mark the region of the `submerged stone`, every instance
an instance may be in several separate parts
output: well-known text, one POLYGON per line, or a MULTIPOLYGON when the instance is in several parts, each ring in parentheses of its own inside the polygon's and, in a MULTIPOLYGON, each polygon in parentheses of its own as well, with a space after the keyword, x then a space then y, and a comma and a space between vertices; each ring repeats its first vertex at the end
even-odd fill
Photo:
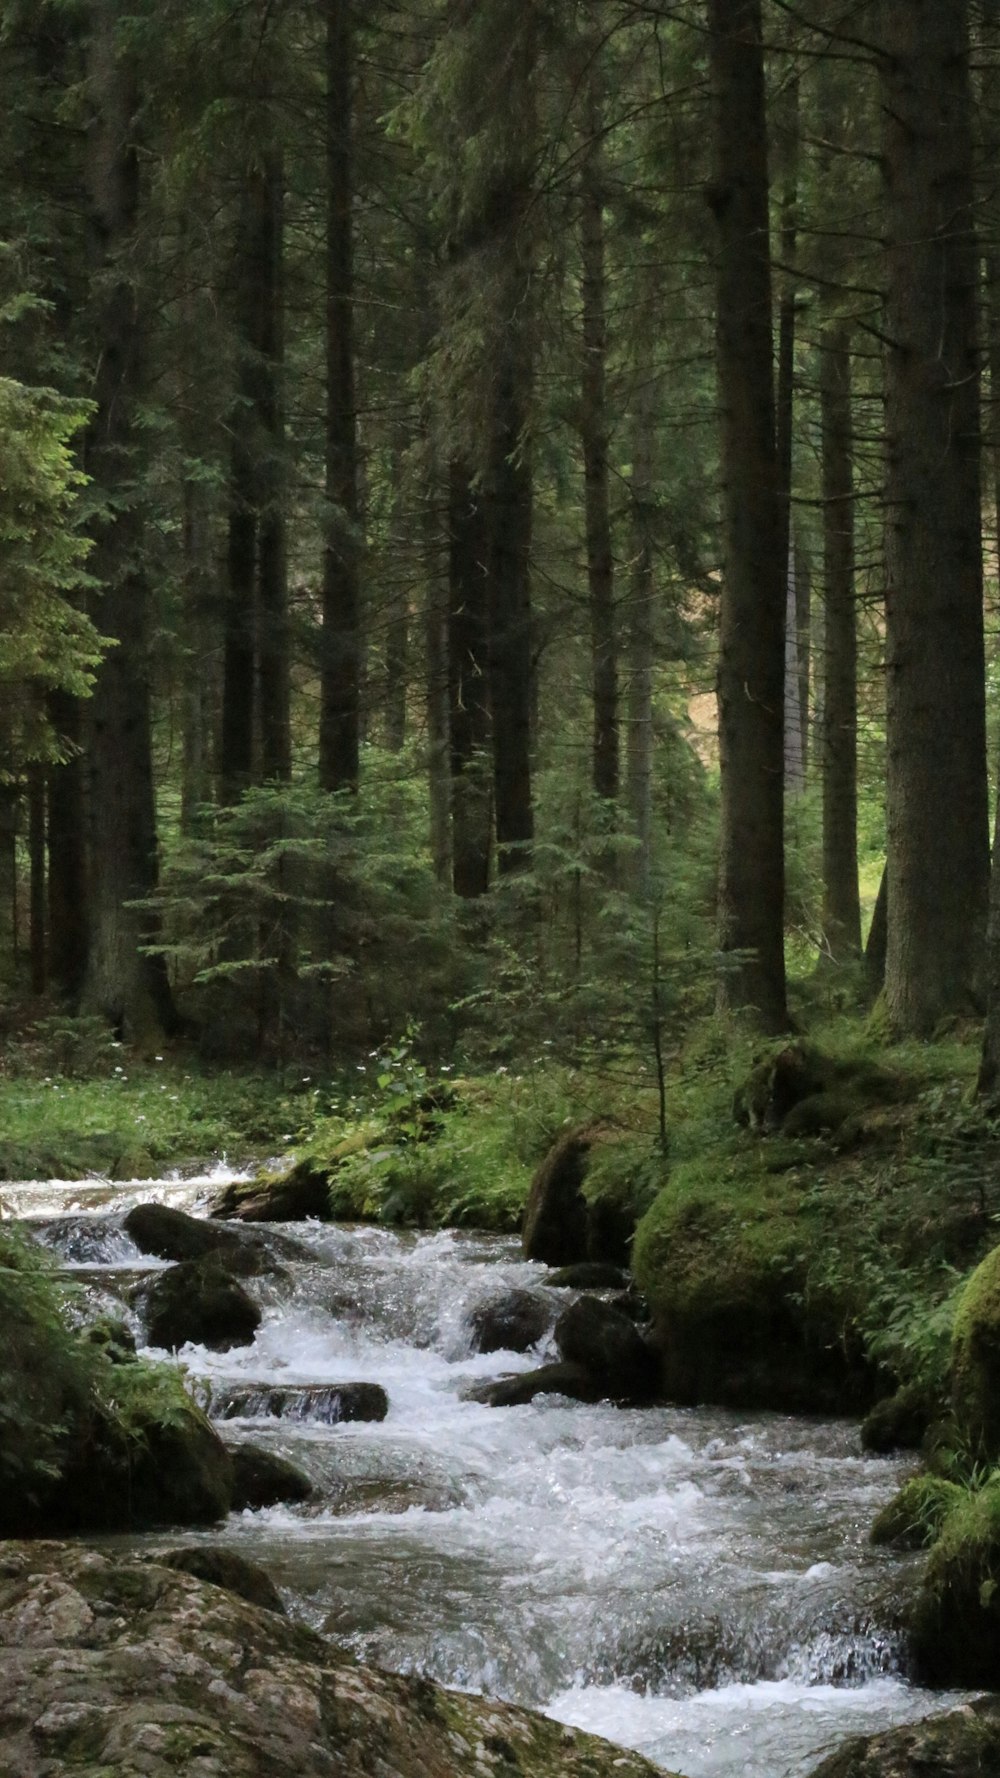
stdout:
POLYGON ((315 1491, 309 1478, 288 1460, 255 1444, 240 1443, 227 1446, 231 1457, 233 1474, 231 1508, 234 1512, 261 1510, 277 1504, 300 1504, 312 1498, 315 1491))

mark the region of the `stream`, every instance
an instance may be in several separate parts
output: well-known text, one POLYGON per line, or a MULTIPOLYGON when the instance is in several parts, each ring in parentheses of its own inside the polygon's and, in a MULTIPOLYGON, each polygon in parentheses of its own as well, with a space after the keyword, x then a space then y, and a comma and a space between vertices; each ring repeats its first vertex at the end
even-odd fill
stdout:
MULTIPOLYGON (((472 1355, 468 1318, 474 1306, 509 1286, 540 1286, 546 1268, 522 1261, 516 1241, 467 1233, 411 1234, 380 1228, 282 1224, 310 1256, 248 1285, 265 1311, 254 1345, 221 1354, 190 1346, 179 1356, 201 1401, 240 1410, 222 1430, 288 1456, 315 1481, 319 1502, 236 1515, 211 1532, 167 1534, 167 1542, 225 1541, 267 1566, 294 1616, 349 1645, 363 1660, 532 1706, 563 1722, 599 1733, 691 1778, 800 1778, 845 1736, 888 1727, 948 1707, 954 1698, 909 1683, 893 1612, 914 1571, 911 1559, 868 1547, 867 1528, 913 1464, 862 1456, 856 1425, 701 1409, 619 1409, 541 1396, 528 1406, 495 1410, 463 1398, 471 1384, 539 1364, 549 1353, 472 1355), (384 1422, 338 1424, 266 1413, 266 1386, 365 1381, 383 1384, 391 1404, 384 1422)), ((200 1178, 108 1187, 107 1182, 0 1186, 0 1214, 21 1218, 81 1284, 88 1314, 120 1313, 123 1289, 157 1262, 141 1256, 120 1225, 125 1210, 142 1200, 198 1211, 233 1172, 219 1169, 200 1178)), ((165 1547, 162 1535, 98 1540, 126 1549, 165 1547)), ((570 1298, 552 1290, 552 1319, 570 1298)))

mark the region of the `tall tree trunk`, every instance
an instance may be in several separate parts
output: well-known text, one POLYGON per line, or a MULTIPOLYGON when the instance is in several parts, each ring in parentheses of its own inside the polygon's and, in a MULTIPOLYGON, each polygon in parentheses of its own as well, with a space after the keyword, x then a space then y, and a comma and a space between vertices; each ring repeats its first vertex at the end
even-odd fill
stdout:
POLYGON ((910 0, 906 7, 884 6, 881 62, 888 285, 887 311, 886 494, 887 828, 889 921, 886 990, 890 1019, 900 1032, 928 1035, 943 1017, 967 1012, 981 990, 989 863, 984 697, 979 397, 976 309, 978 267, 974 223, 972 108, 966 0, 910 0))
POLYGON ((783 754, 786 564, 781 551, 781 503, 776 452, 768 202, 768 167, 760 0, 708 0, 709 50, 714 106, 715 178, 708 194, 719 232, 716 259, 716 332, 723 484, 724 575, 720 607, 719 710, 722 801, 719 894, 719 945, 729 963, 720 977, 719 1002, 728 1009, 752 1009, 762 1027, 777 1032, 787 1024, 784 954, 783 754))
POLYGON ((324 790, 357 790, 360 765, 360 691, 361 649, 357 527, 359 510, 353 328, 354 287, 352 204, 353 182, 353 24, 351 0, 324 0, 326 25, 327 286, 326 291, 326 487, 328 532, 324 550, 319 779, 324 790))
POLYGON ((422 518, 423 537, 427 752, 430 842, 434 873, 439 884, 452 885, 452 800, 450 766, 451 745, 450 732, 449 605, 445 539, 441 519, 437 478, 429 473, 422 518))
POLYGON ((32 995, 39 996, 45 993, 48 981, 46 918, 46 788, 44 767, 36 762, 29 769, 28 788, 30 950, 30 983, 32 995))
POLYGON ((182 622, 185 651, 184 676, 181 691, 182 758, 181 777, 181 832, 188 836, 196 832, 199 812, 210 799, 210 715, 211 703, 210 668, 212 583, 213 579, 211 502, 208 487, 199 477, 185 479, 182 492, 183 612, 182 622))
POLYGON ((822 738, 823 838, 823 948, 820 956, 836 964, 860 955, 861 925, 857 853, 857 647, 850 346, 849 327, 844 323, 831 330, 823 342, 821 376, 822 470, 824 546, 824 628, 826 671, 822 738))
POLYGON ((483 500, 472 488, 466 467, 455 461, 451 466, 449 494, 449 578, 448 653, 450 676, 450 722, 453 828, 453 882, 455 894, 467 899, 484 895, 489 887, 492 805, 489 765, 490 727, 488 664, 489 632, 488 589, 488 542, 483 500))
POLYGON ((581 179, 582 339, 581 427, 585 478, 585 522, 590 614, 593 700, 593 739, 592 780, 596 796, 615 802, 619 786, 619 731, 614 573, 609 496, 609 426, 606 385, 607 342, 603 170, 603 100, 595 49, 591 48, 585 127, 587 136, 581 179))
POLYGON ((647 365, 639 367, 633 423, 631 492, 631 564, 629 596, 627 698, 626 800, 636 844, 625 872, 634 892, 645 899, 650 895, 652 883, 653 685, 654 657, 653 478, 656 390, 647 365))
POLYGON ((237 359, 236 396, 230 415, 230 452, 224 618, 222 707, 219 758, 220 798, 225 803, 235 803, 255 778, 256 656, 257 652, 256 574, 260 488, 259 465, 259 415, 260 369, 257 353, 259 326, 258 289, 267 287, 268 231, 260 170, 246 170, 234 252, 234 312, 237 359))
MULTIPOLYGON (((530 366, 523 339, 507 338, 505 357, 498 370, 487 480, 489 618, 489 679, 492 726, 497 867, 502 875, 529 869, 534 829, 531 770, 533 661, 530 578, 530 553, 533 504, 533 483, 530 447, 526 435, 530 366)), ((511 330, 525 327, 524 319, 511 313, 511 330)))
POLYGON ((798 577, 792 521, 794 402, 794 373, 797 295, 796 278, 799 136, 799 81, 793 77, 784 98, 785 126, 781 149, 783 164, 780 235, 781 295, 779 306, 777 383, 776 392, 776 442, 781 503, 780 557, 786 565, 785 729, 785 795, 801 795, 805 788, 805 761, 802 742, 801 684, 799 670, 799 608, 798 577))
POLYGON ((174 1016, 163 960, 141 956, 139 946, 152 935, 152 920, 133 905, 157 887, 157 847, 151 737, 149 638, 149 594, 144 565, 144 523, 134 461, 142 440, 134 422, 143 387, 141 348, 143 333, 134 268, 139 196, 139 169, 136 138, 137 95, 132 60, 117 42, 119 9, 114 0, 91 0, 88 81, 92 115, 89 174, 89 208, 94 248, 92 322, 98 364, 93 389, 95 410, 87 445, 87 467, 105 504, 94 524, 95 547, 88 566, 102 590, 97 615, 100 629, 117 641, 101 663, 89 709, 88 794, 91 924, 83 1003, 126 1036, 173 1024, 174 1016))
POLYGON ((386 746, 391 752, 400 753, 406 742, 410 638, 409 588, 402 564, 408 554, 403 545, 409 526, 407 507, 409 480, 407 473, 405 436, 401 434, 395 443, 392 460, 394 496, 392 509, 394 541, 397 554, 390 570, 385 629, 384 729, 386 746))
POLYGON ((287 562, 284 393, 285 351, 284 228, 285 192, 283 157, 275 149, 266 157, 261 189, 261 282, 258 287, 261 458, 257 580, 258 594, 258 689, 260 720, 260 771, 264 782, 287 783, 291 776, 290 681, 287 562))
POLYGON ((66 755, 65 762, 48 768, 48 911, 50 984, 73 1006, 81 994, 86 968, 89 925, 89 886, 86 859, 86 832, 83 761, 80 752, 83 730, 81 703, 69 694, 55 691, 48 696, 48 714, 53 729, 66 755))

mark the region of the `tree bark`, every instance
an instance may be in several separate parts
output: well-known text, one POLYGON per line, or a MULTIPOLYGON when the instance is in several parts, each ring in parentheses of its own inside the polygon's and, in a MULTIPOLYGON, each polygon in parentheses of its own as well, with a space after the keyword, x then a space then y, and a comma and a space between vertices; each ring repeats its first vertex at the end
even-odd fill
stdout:
POLYGON ((989 869, 984 693, 976 244, 974 225, 972 106, 966 1, 909 0, 907 7, 884 5, 881 67, 887 240, 886 571, 888 940, 886 990, 890 1020, 901 1033, 927 1035, 946 1017, 966 1013, 980 1000, 989 869))
POLYGON ((83 731, 81 702, 67 693, 56 692, 49 694, 48 709, 51 726, 67 756, 64 763, 51 766, 48 773, 48 911, 50 984, 73 1006, 81 994, 86 969, 89 923, 89 886, 86 859, 86 833, 83 762, 79 752, 83 731))
POLYGON ((46 796, 45 773, 43 766, 35 762, 29 769, 28 783, 29 895, 30 928, 29 949, 31 992, 35 997, 45 994, 48 982, 46 916, 46 796))
POLYGON ((822 479, 824 552, 824 628, 826 668, 822 737, 823 841, 823 944, 820 957, 836 964, 861 955, 861 923, 857 852, 857 647, 850 343, 848 325, 834 327, 823 342, 821 374, 822 479))
POLYGON ((259 328, 257 291, 263 281, 266 289, 267 233, 259 170, 245 171, 234 253, 234 316, 237 360, 236 395, 230 415, 230 454, 224 618, 222 708, 219 758, 220 798, 225 804, 234 804, 255 779, 257 617, 256 608, 256 572, 260 494, 259 465, 259 416, 260 371, 256 348, 259 328))
POLYGON ((631 494, 631 561, 627 652, 628 670, 626 776, 626 801, 636 843, 635 851, 628 858, 625 874, 634 892, 644 900, 650 896, 652 883, 653 696, 655 588, 653 566, 653 464, 656 390, 647 364, 639 366, 633 420, 631 494))
POLYGON ((488 762, 491 736, 488 666, 489 632, 488 587, 488 542, 483 500, 472 488, 466 467, 456 461, 451 466, 449 494, 449 582, 448 653, 450 677, 450 724, 453 831, 453 885, 456 894, 466 899, 481 896, 488 890, 491 842, 492 800, 488 762))
POLYGON ((603 130, 603 96, 596 61, 597 50, 591 50, 585 125, 587 136, 581 178, 582 330, 581 425, 585 483, 585 523, 590 614, 593 700, 592 782, 595 794, 613 804, 619 789, 619 735, 617 649, 609 485, 609 424, 606 383, 607 337, 602 134, 603 130))
MULTIPOLYGON (((523 339, 509 338, 497 378, 487 480, 489 618, 489 678, 492 727, 497 868, 501 875, 530 869, 534 826, 531 771, 533 658, 530 577, 530 553, 533 507, 533 484, 530 447, 526 434, 530 369, 523 339)), ((512 313, 510 327, 520 329, 526 324, 512 313)))
POLYGON ((260 720, 260 774, 263 782, 288 783, 291 774, 290 683, 286 519, 284 391, 285 357, 284 221, 285 187, 283 156, 274 149, 266 157, 260 194, 260 281, 258 287, 261 462, 257 578, 258 600, 258 696, 260 720))
POLYGON ((449 645, 449 581, 445 563, 446 547, 438 500, 437 479, 432 472, 428 477, 423 514, 424 611, 427 747, 430 843, 435 879, 442 885, 452 885, 452 852, 451 727, 449 645))
POLYGON ((327 537, 324 549, 319 778, 322 789, 356 791, 359 783, 361 718, 360 693, 361 655, 358 543, 359 496, 353 324, 354 307, 353 178, 353 63, 354 27, 350 0, 325 0, 326 36, 327 287, 326 292, 326 461, 327 537))
POLYGON ((156 1026, 171 1028, 174 1014, 163 960, 141 956, 139 947, 153 936, 155 922, 133 904, 156 889, 158 871, 151 735, 149 640, 149 593, 144 564, 144 521, 134 462, 138 441, 135 419, 143 388, 141 349, 144 331, 133 265, 139 204, 139 168, 136 137, 137 95, 133 63, 116 41, 119 9, 113 0, 92 0, 87 80, 92 111, 89 174, 89 209, 94 251, 92 317, 97 364, 93 388, 95 411, 87 443, 87 467, 105 503, 94 525, 95 548, 87 566, 102 589, 96 615, 100 630, 117 641, 100 666, 90 707, 87 754, 91 922, 84 994, 85 1009, 102 1014, 126 1038, 156 1026))
POLYGON ((783 755, 786 564, 781 555, 781 503, 776 450, 768 202, 768 167, 760 0, 708 0, 709 50, 714 107, 715 178, 708 195, 717 222, 716 283, 716 347, 721 416, 724 557, 718 678, 722 801, 719 892, 719 946, 729 961, 720 978, 719 1003, 730 1010, 750 1009, 762 1027, 776 1032, 787 1025, 784 955, 783 755))

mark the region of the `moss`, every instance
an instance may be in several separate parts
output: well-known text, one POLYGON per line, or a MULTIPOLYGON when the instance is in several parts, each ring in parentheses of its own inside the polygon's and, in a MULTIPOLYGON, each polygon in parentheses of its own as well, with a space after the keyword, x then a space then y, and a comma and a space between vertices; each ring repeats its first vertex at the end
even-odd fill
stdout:
POLYGON ((995 1461, 1000 1455, 1000 1247, 996 1248, 977 1266, 960 1297, 955 1318, 951 1352, 951 1402, 960 1435, 978 1460, 995 1461))
POLYGON ((961 1498, 944 1517, 939 1538, 932 1549, 910 1627, 920 1675, 933 1684, 997 1688, 1000 1684, 1000 1481, 992 1480, 978 1490, 959 1491, 961 1498))
POLYGON ((866 1416, 861 1429, 861 1441, 864 1449, 877 1454, 885 1454, 898 1449, 920 1449, 930 1427, 940 1415, 941 1402, 934 1392, 921 1382, 911 1382, 876 1403, 866 1416))
POLYGON ((1000 1717, 994 1701, 984 1700, 937 1717, 871 1736, 851 1739, 821 1763, 811 1778, 981 1778, 1000 1769, 1000 1717))
POLYGON ((911 1479, 877 1516, 871 1531, 871 1543, 910 1549, 927 1548, 936 1541, 949 1515, 964 1502, 965 1491, 957 1484, 932 1475, 923 1475, 911 1479))

